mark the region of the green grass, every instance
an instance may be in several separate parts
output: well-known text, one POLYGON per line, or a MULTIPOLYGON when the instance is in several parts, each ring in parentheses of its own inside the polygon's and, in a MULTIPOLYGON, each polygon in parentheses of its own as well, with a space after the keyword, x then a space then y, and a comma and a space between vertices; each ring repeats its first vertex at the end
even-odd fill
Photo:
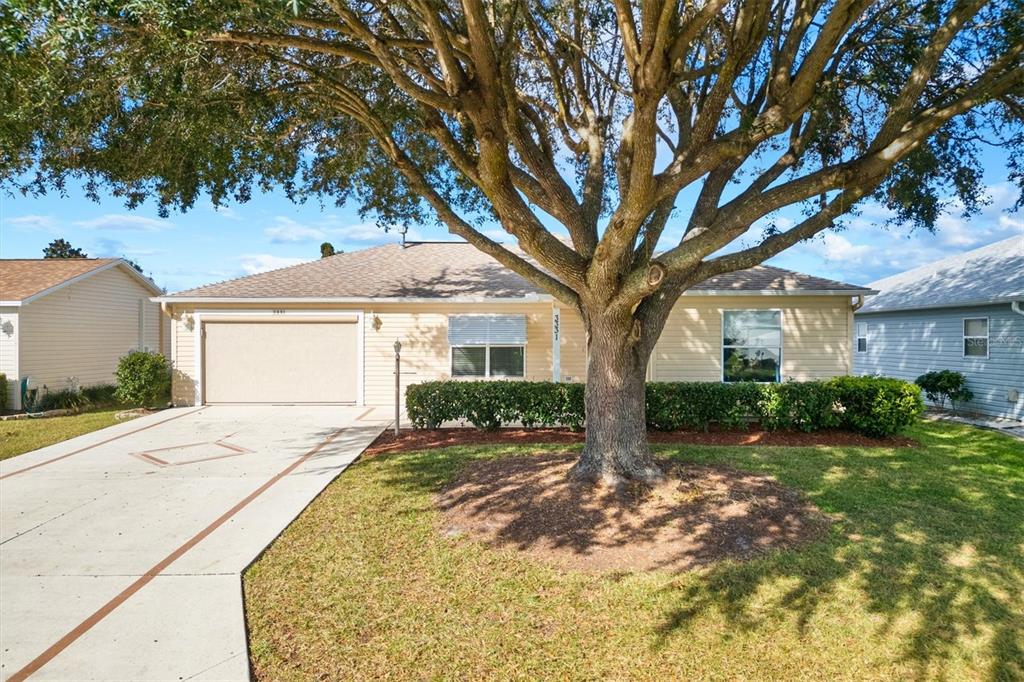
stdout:
POLYGON ((802 491, 836 520, 827 538, 797 551, 780 552, 746 563, 726 562, 702 571, 673 576, 661 573, 605 575, 557 572, 510 550, 491 550, 466 538, 445 538, 439 532, 431 494, 470 458, 525 454, 553 447, 517 448, 471 447, 392 455, 360 461, 330 486, 246 574, 245 591, 253 664, 258 678, 270 680, 395 678, 400 679, 1024 679, 1024 443, 963 425, 922 424, 908 433, 923 444, 915 449, 858 448, 660 447, 659 452, 691 462, 717 462, 769 474, 802 491))
POLYGON ((91 412, 68 416, 45 418, 0 421, 0 460, 15 456, 118 423, 114 416, 120 409, 91 412))

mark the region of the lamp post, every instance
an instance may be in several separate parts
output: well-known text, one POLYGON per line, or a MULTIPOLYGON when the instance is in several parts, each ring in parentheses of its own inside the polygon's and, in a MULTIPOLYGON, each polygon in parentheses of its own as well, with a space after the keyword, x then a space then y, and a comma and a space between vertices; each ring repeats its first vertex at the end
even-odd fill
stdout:
POLYGON ((402 345, 400 341, 396 339, 394 344, 395 358, 395 368, 394 372, 395 380, 395 407, 394 432, 397 439, 400 429, 400 400, 401 396, 400 385, 400 353, 402 345))

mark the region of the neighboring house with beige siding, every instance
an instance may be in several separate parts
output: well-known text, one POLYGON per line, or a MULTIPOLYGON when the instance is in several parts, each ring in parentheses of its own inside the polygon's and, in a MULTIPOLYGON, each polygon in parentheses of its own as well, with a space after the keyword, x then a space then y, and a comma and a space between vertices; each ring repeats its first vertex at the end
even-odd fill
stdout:
MULTIPOLYGON (((326 403, 387 405, 394 397, 394 344, 401 341, 402 387, 428 380, 494 378, 583 382, 586 377, 586 331, 578 314, 470 245, 459 243, 411 243, 375 247, 152 299, 164 306, 172 321, 173 396, 176 404, 229 403, 326 403)), ((762 266, 704 281, 680 297, 650 361, 649 379, 659 381, 807 380, 851 373, 852 311, 872 290, 770 267, 762 266)))
POLYGON ((27 380, 30 387, 55 391, 77 386, 113 383, 118 359, 130 350, 141 348, 168 353, 170 327, 158 304, 149 300, 160 292, 159 288, 122 259, 2 259, 0 263, 0 372, 8 377, 9 403, 14 409, 21 409, 21 384, 27 380))

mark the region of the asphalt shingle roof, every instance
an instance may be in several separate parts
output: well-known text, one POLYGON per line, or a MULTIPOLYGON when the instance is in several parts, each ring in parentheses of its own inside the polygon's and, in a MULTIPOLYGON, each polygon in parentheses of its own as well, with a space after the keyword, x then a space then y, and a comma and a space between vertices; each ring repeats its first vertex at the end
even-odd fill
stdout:
MULTIPOLYGON (((469 244, 453 242, 414 242, 406 245, 392 244, 345 253, 276 270, 181 291, 168 297, 243 298, 417 298, 442 299, 455 297, 518 298, 544 294, 540 289, 469 244)), ((699 290, 730 290, 738 293, 754 291, 822 290, 864 292, 865 288, 768 266, 757 267, 712 278, 693 288, 699 290)))
POLYGON ((876 312, 920 308, 951 307, 960 305, 1005 302, 1024 299, 1024 235, 1018 235, 981 248, 941 260, 873 282, 870 286, 881 293, 870 299, 860 312, 876 312))
POLYGON ((9 301, 22 301, 69 280, 105 266, 120 259, 4 259, 0 260, 0 300, 9 301))

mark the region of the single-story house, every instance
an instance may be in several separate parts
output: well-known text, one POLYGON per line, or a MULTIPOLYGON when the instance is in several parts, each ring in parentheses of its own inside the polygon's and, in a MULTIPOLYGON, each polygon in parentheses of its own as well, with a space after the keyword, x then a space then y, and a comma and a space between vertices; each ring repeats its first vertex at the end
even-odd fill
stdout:
POLYGON ((132 349, 169 350, 169 325, 152 297, 162 292, 157 286, 121 258, 102 259, 0 259, 0 372, 8 378, 9 406, 21 410, 22 385, 53 391, 76 387, 113 383, 118 359, 132 349))
POLYGON ((856 345, 854 363, 856 374, 880 374, 913 380, 924 373, 937 370, 954 370, 964 374, 975 399, 962 407, 963 411, 1011 419, 1024 419, 1024 235, 1019 235, 975 250, 944 259, 871 283, 871 287, 881 292, 856 312, 856 345))
MULTIPOLYGON (((394 343, 401 342, 402 391, 410 383, 447 378, 523 378, 531 380, 583 381, 586 373, 585 332, 578 314, 467 243, 418 243, 375 247, 155 298, 172 318, 171 347, 174 371, 173 394, 176 404, 229 403, 341 403, 386 406, 394 401, 394 343)), ((762 266, 710 279, 684 294, 672 313, 651 360, 649 378, 656 381, 807 380, 851 373, 852 310, 871 290, 772 267, 762 266)))

